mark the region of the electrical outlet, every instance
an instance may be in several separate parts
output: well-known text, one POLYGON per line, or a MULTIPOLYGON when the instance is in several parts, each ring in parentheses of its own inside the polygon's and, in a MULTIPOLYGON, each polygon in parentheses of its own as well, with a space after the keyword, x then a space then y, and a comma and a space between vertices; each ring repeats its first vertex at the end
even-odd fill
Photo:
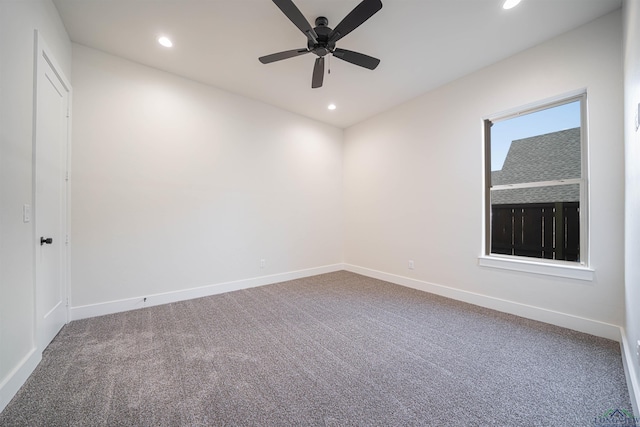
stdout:
POLYGON ((408 269, 413 270, 414 268, 414 260, 409 260, 408 263, 408 269))
POLYGON ((260 268, 265 268, 266 264, 266 260, 265 259, 261 259, 260 262, 260 268))

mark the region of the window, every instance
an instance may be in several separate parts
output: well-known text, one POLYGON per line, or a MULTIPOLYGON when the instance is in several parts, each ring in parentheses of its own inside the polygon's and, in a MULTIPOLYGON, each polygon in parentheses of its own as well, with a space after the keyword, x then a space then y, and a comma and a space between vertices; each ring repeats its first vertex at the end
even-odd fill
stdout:
POLYGON ((586 93, 499 117, 485 120, 486 166, 486 254, 491 256, 522 257, 562 261, 575 265, 586 264, 587 233, 586 220, 586 136, 584 120, 585 115, 586 93))

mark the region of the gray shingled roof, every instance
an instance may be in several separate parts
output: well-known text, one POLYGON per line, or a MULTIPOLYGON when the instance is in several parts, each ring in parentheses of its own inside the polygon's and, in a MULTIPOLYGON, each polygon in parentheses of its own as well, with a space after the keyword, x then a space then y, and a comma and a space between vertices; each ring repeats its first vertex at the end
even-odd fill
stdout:
MULTIPOLYGON (((491 172, 492 185, 498 185, 557 180, 561 179, 580 178, 581 174, 580 128, 575 128, 513 141, 506 157, 502 170, 491 172)), ((579 184, 546 187, 500 190, 492 191, 492 204, 513 204, 536 203, 567 202, 579 201, 579 184)))

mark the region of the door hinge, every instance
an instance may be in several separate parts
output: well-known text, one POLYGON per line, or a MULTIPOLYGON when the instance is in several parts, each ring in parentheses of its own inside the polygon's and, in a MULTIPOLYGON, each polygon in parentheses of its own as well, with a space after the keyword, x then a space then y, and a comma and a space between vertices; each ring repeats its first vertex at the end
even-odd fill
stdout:
POLYGON ((68 171, 66 171, 65 174, 65 181, 69 181, 69 179, 70 175, 68 171))
POLYGON ((68 118, 70 117, 70 110, 69 108, 67 109, 66 118, 68 118))
POLYGON ((68 233, 66 236, 65 234, 65 244, 68 245, 70 240, 69 237, 68 233))

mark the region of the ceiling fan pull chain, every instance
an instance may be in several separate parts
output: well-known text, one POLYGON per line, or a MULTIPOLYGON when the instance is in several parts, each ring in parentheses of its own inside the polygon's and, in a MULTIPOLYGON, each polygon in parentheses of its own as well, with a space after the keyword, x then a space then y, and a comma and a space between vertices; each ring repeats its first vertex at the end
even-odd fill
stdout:
POLYGON ((334 55, 332 53, 330 56, 329 54, 328 65, 328 74, 330 74, 331 61, 331 57, 334 55))

